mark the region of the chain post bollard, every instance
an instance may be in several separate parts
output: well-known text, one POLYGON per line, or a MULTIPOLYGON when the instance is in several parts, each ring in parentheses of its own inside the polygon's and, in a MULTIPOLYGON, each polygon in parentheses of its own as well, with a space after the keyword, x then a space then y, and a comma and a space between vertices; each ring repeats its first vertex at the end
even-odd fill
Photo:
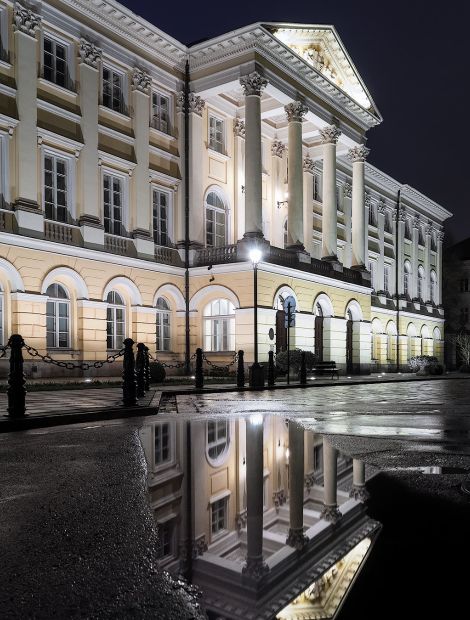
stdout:
POLYGON ((123 402, 125 407, 137 405, 136 393, 137 389, 135 367, 135 361, 133 348, 134 342, 131 338, 126 338, 123 343, 124 345, 123 376, 123 402))
POLYGON ((306 355, 305 351, 301 351, 301 361, 299 381, 301 385, 305 385, 307 384, 307 380, 306 359, 306 355))
POLYGON ((268 386, 274 386, 275 384, 275 373, 274 356, 274 352, 269 350, 268 355, 268 386))
POLYGON ((199 388, 203 388, 204 383, 203 368, 203 352, 201 348, 196 348, 196 359, 195 382, 195 387, 199 389, 199 388))
POLYGON ((237 387, 244 387, 245 383, 245 379, 244 356, 244 351, 239 349, 238 354, 237 377, 237 387))
POLYGON ((144 385, 145 391, 151 390, 150 389, 150 364, 149 347, 145 346, 144 349, 144 374, 145 380, 144 385))
POLYGON ((145 394, 145 345, 142 343, 137 343, 136 368, 137 394, 138 399, 139 398, 143 397, 145 394))
POLYGON ((24 364, 22 350, 24 345, 24 341, 21 335, 15 334, 10 337, 8 345, 11 349, 10 358, 10 370, 8 380, 8 387, 7 391, 8 399, 8 405, 7 409, 9 417, 14 418, 24 417, 26 408, 25 403, 26 392, 25 385, 24 364))

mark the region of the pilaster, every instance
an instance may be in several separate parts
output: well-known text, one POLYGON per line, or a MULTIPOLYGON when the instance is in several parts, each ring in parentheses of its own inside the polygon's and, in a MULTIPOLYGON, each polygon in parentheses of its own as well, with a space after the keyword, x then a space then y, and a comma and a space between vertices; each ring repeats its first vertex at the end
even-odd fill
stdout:
POLYGON ((337 261, 337 216, 336 193, 336 147, 341 131, 334 125, 332 125, 320 130, 323 147, 323 183, 322 244, 322 260, 337 261))
POLYGON ((304 233, 303 194, 303 172, 302 149, 302 126, 303 118, 307 112, 306 106, 301 101, 296 101, 285 106, 285 110, 288 121, 288 149, 289 153, 288 164, 288 248, 297 251, 304 251, 304 233))
POLYGON ((366 245, 368 224, 367 223, 365 210, 365 160, 370 151, 365 145, 359 145, 349 150, 348 156, 352 163, 353 172, 352 191, 352 268, 362 270, 366 270, 367 250, 366 245))

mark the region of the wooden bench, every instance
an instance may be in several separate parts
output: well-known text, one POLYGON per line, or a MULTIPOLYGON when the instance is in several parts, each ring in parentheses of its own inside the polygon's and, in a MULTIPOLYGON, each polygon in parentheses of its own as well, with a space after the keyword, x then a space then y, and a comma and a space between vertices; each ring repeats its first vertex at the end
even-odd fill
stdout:
POLYGON ((313 366, 312 370, 314 374, 318 375, 331 374, 331 378, 333 379, 335 375, 339 379, 338 369, 337 369, 335 361, 325 361, 321 362, 318 362, 313 366))

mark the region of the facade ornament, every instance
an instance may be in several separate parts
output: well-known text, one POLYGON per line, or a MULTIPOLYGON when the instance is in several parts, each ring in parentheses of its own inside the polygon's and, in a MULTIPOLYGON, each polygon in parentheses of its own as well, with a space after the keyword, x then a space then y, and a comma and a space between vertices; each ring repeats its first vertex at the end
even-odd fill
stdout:
MULTIPOLYGON (((201 116, 205 106, 205 101, 199 96, 193 93, 189 93, 188 100, 190 113, 195 113, 201 116)), ((185 113, 185 93, 182 91, 178 93, 176 102, 177 106, 177 112, 181 113, 185 113)))
POLYGON ((14 7, 14 28, 15 30, 34 37, 38 28, 40 27, 41 17, 29 9, 24 7, 20 4, 16 3, 14 7))
POLYGON ((348 198, 351 198, 352 196, 352 184, 348 181, 344 183, 343 188, 344 196, 348 198))
POLYGON ((269 568, 266 563, 262 557, 258 558, 251 558, 247 557, 246 562, 242 569, 242 575, 251 579, 255 581, 259 581, 269 572, 269 568))
POLYGON ((330 522, 334 524, 338 522, 342 518, 342 514, 339 510, 337 505, 335 504, 333 505, 324 505, 320 515, 320 518, 330 522))
POLYGON ((286 540, 286 544, 294 548, 299 551, 303 549, 309 541, 308 537, 304 536, 303 528, 289 528, 288 536, 286 540))
POLYGON ((321 142, 323 144, 336 144, 341 134, 340 129, 335 125, 330 125, 320 130, 321 142))
POLYGON ((208 550, 208 547, 204 533, 195 539, 193 543, 193 558, 195 559, 196 557, 201 555, 208 550))
POLYGON ((244 95, 247 96, 253 95, 260 96, 264 88, 267 86, 268 82, 262 75, 255 71, 251 73, 240 78, 240 83, 243 89, 244 95))
POLYGON ((242 119, 238 118, 236 118, 234 124, 234 135, 238 137, 245 138, 246 129, 245 128, 245 123, 242 119))
POLYGON ((348 150, 348 157, 352 163, 360 162, 364 162, 371 151, 365 145, 361 144, 352 148, 348 150))
POLYGON ((384 200, 382 199, 380 199, 377 205, 377 213, 385 216, 387 211, 387 208, 384 200))
POLYGON ((431 236, 433 233, 433 226, 432 222, 428 222, 425 227, 425 234, 431 236))
POLYGON ((311 472, 304 475, 304 485, 306 489, 308 494, 310 494, 311 489, 314 485, 315 483, 315 479, 314 472, 311 472))
POLYGON ((284 110, 285 110, 288 122, 303 122, 305 116, 308 111, 308 109, 303 102, 299 101, 295 101, 284 106, 284 110))
POLYGON ((139 68, 135 67, 132 72, 132 89, 147 94, 150 88, 151 84, 151 78, 149 74, 143 70, 139 68))
POLYGON ((437 240, 442 243, 444 239, 445 234, 443 230, 439 230, 438 232, 437 230, 437 240))
POLYGON ((417 215, 415 216, 414 216, 412 221, 412 225, 414 229, 419 229, 420 225, 420 219, 418 215, 417 215))
POLYGON ((273 500, 276 512, 277 514, 279 511, 280 506, 284 504, 287 500, 286 495, 284 489, 278 489, 280 490, 274 492, 273 495, 273 500))
POLYGON ((392 215, 394 223, 398 220, 400 222, 406 222, 406 210, 402 207, 398 213, 396 209, 395 208, 392 215))
POLYGON ((370 194, 368 193, 366 193, 365 196, 365 206, 370 208, 371 207, 373 206, 373 200, 370 194))
POLYGON ((315 163, 313 159, 312 159, 308 156, 307 155, 304 159, 303 164, 303 171, 312 174, 314 173, 314 165, 315 163))
POLYGON ((94 68, 98 68, 98 64, 102 57, 102 50, 93 43, 89 41, 84 38, 81 38, 79 44, 79 55, 81 62, 94 68))
POLYGON ((369 499, 370 495, 365 486, 366 485, 354 485, 354 483, 349 493, 349 497, 353 498, 357 501, 364 503, 369 499))
POLYGON ((287 148, 285 144, 278 140, 274 140, 271 146, 271 151, 272 155, 276 156, 282 159, 283 155, 287 148))
POLYGON ((235 523, 237 531, 240 534, 242 528, 245 528, 247 523, 247 511, 245 508, 243 511, 236 514, 235 519, 235 523))

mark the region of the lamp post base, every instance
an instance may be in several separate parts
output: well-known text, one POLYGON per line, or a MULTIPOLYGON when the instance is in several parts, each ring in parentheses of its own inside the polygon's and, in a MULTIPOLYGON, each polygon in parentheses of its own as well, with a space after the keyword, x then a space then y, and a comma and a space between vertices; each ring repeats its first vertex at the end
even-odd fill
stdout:
POLYGON ((255 362, 249 369, 249 384, 251 388, 255 389, 259 389, 265 387, 265 367, 260 365, 259 363, 255 362))

